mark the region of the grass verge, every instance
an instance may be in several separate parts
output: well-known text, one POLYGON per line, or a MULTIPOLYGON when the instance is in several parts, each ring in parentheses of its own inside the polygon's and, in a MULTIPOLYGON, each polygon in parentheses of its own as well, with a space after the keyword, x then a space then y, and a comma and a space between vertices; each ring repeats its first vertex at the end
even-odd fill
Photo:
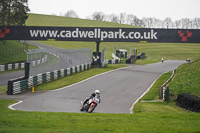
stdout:
POLYGON ((41 86, 37 86, 36 85, 35 90, 52 90, 64 87, 81 81, 88 78, 96 75, 102 73, 116 69, 123 67, 125 67, 128 65, 122 65, 110 64, 108 65, 107 65, 103 68, 93 68, 83 72, 74 74, 57 80, 55 80, 51 82, 40 85, 41 86))
POLYGON ((12 132, 19 133, 23 132, 36 133, 40 132, 43 133, 55 133, 59 132, 60 133, 64 132, 71 133, 80 133, 84 132, 91 133, 95 132, 96 133, 109 133, 113 132, 118 133, 130 133, 134 132, 141 133, 145 132, 152 133, 160 132, 165 133, 175 133, 179 132, 183 133, 194 132, 199 132, 200 130, 199 123, 200 125, 200 115, 196 113, 180 112, 169 112, 167 108, 161 112, 135 113, 137 114, 107 114, 91 113, 93 114, 85 113, 64 113, 42 112, 35 112, 13 111, 6 107, 15 101, 5 100, 0 100, 0 111, 1 109, 0 118, 0 132, 5 133, 14 133, 12 132))
POLYGON ((180 93, 188 93, 199 96, 200 98, 200 60, 197 60, 197 61, 190 63, 182 65, 177 69, 176 74, 173 80, 170 84, 169 86, 171 93, 171 95, 175 95, 176 96, 180 93))
MULTIPOLYGON (((34 133, 38 132, 47 133, 55 133, 59 132, 80 133, 85 132, 90 133, 94 132, 98 133, 108 133, 112 132, 121 133, 130 133, 134 132, 141 133, 145 132, 152 133, 160 132, 167 133, 175 133, 179 132, 183 133, 194 132, 200 132, 200 113, 192 113, 175 106, 174 102, 145 103, 140 102, 136 104, 135 109, 134 107, 135 114, 109 114, 91 113, 93 114, 85 113, 73 113, 39 112, 34 112, 14 111, 8 109, 8 106, 16 101, 8 100, 0 100, 0 132, 4 132, 9 133, 13 132, 17 133, 26 132, 34 133)), ((157 99, 158 90, 158 86, 162 85, 170 76, 171 72, 165 74, 159 78, 152 88, 150 92, 144 97, 141 99, 144 100, 157 99)), ((94 68, 96 69, 85 71, 84 76, 89 75, 93 76, 94 71, 97 71, 97 73, 100 73, 98 68, 94 68)), ((115 65, 112 67, 110 66, 105 68, 104 70, 113 69, 113 67, 120 67, 115 65)), ((71 77, 79 75, 73 74, 71 77)), ((45 86, 41 88, 49 88, 45 86)), ((66 82, 63 77, 63 82, 66 82)))
POLYGON ((177 107, 176 107, 175 103, 166 102, 160 101, 154 101, 154 102, 151 100, 159 100, 159 96, 158 87, 162 86, 170 77, 172 73, 173 72, 169 72, 164 74, 154 83, 154 84, 148 93, 142 98, 141 98, 139 102, 135 105, 134 110, 135 113, 148 113, 152 112, 156 113, 172 113, 176 112, 177 113, 184 112, 183 110, 177 107))

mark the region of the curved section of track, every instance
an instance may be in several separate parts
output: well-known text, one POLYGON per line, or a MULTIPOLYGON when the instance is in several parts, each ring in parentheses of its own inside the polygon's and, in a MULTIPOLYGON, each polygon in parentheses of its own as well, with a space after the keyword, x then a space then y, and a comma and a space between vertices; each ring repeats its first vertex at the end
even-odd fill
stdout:
POLYGON ((30 111, 55 112, 79 112, 80 101, 92 93, 95 89, 99 89, 101 92, 101 103, 97 107, 94 112, 105 113, 130 113, 129 111, 132 105, 148 88, 159 76, 166 72, 176 69, 180 65, 186 62, 182 61, 174 61, 170 60, 163 63, 158 63, 146 65, 133 65, 130 67, 120 69, 96 76, 79 83, 56 90, 47 92, 40 94, 31 96, 27 98, 22 99, 22 102, 12 107, 17 110, 30 111))
MULTIPOLYGON (((83 55, 72 53, 68 53, 68 55, 65 55, 61 54, 57 55, 58 57, 59 58, 55 61, 50 63, 47 63, 50 65, 45 65, 43 64, 39 66, 31 68, 30 72, 30 76, 33 76, 40 73, 50 72, 54 70, 57 70, 58 66, 60 67, 59 69, 69 68, 75 66, 80 65, 82 61, 82 64, 86 62, 90 63, 90 59, 88 57, 84 57, 83 55), (71 57, 71 60, 65 58, 68 57, 66 56, 71 57)), ((9 72, 1 73, 0 76, 0 86, 5 85, 7 85, 8 81, 11 79, 22 77, 23 77, 25 73, 24 70, 17 70, 19 71, 9 72)), ((60 51, 58 50, 62 50, 61 49, 51 46, 43 44, 33 41, 26 41, 26 43, 35 45, 39 47, 41 49, 54 49, 60 51)))

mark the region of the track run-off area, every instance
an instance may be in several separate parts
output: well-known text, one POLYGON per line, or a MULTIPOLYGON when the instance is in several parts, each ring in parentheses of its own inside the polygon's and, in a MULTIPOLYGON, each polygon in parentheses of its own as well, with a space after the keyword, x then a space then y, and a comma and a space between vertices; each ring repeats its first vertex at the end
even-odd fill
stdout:
POLYGON ((30 111, 53 112, 73 112, 80 113, 79 109, 81 100, 83 100, 97 89, 101 90, 101 102, 94 111, 94 113, 131 113, 134 106, 138 99, 148 91, 153 83, 164 73, 175 69, 186 61, 168 60, 163 63, 159 62, 159 63, 150 64, 146 65, 131 65, 128 67, 122 68, 104 73, 97 75, 75 84, 54 90, 49 91, 41 93, 30 93, 27 95, 24 93, 17 95, 12 95, 7 97, 19 100, 19 102, 15 104, 9 106, 10 109, 17 110, 30 111))

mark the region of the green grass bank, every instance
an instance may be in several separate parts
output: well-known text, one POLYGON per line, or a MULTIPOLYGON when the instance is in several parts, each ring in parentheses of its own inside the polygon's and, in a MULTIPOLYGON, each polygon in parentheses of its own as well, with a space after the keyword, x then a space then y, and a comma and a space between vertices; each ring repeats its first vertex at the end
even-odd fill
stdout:
MULTIPOLYGON (((134 114, 108 114, 94 113, 90 114, 86 113, 68 113, 38 112, 34 112, 14 111, 8 109, 8 106, 16 101, 8 100, 0 100, 0 132, 17 132, 28 132, 32 133, 39 132, 45 133, 64 132, 72 132, 76 133, 85 132, 100 132, 107 133, 111 132, 122 133, 130 133, 134 132, 143 133, 154 133, 158 132, 169 133, 175 133, 179 132, 183 133, 194 132, 199 132, 200 130, 199 123, 200 125, 200 114, 190 112, 176 106, 174 101, 166 102, 140 102, 143 100, 158 100, 158 86, 161 86, 171 75, 171 71, 161 76, 156 82, 148 93, 135 105, 134 110, 134 114)), ((197 68, 199 60, 198 62, 186 64, 179 67, 175 76, 175 77, 170 85, 175 81, 175 79, 183 76, 177 72, 182 71, 189 68, 197 68)), ((192 87, 191 90, 195 90, 192 87)), ((175 88, 175 92, 177 91, 175 88)))
POLYGON ((177 69, 175 76, 173 80, 170 84, 169 87, 171 91, 171 95, 175 95, 176 96, 180 93, 188 93, 199 96, 200 98, 200 60, 197 60, 197 61, 190 63, 182 65, 177 69))
MULTIPOLYGON (((15 41, 7 40, 4 45, 3 41, 0 41, 0 65, 10 63, 24 61, 26 61, 27 57, 25 51, 24 53, 25 46, 26 48, 25 44, 22 43, 18 41, 15 41)), ((29 45, 28 47, 29 49, 33 49, 37 48, 37 47, 33 45, 29 45)))

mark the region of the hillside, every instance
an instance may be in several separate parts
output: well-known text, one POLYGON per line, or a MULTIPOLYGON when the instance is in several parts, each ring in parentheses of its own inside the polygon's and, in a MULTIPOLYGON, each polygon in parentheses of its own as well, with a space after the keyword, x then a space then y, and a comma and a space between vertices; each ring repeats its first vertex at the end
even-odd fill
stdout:
MULTIPOLYGON (((22 61, 26 61, 27 57, 26 52, 25 54, 24 49, 26 46, 25 44, 18 42, 20 41, 7 40, 4 45, 3 41, 0 41, 0 65, 9 63, 22 61)), ((33 45, 29 45, 28 49, 33 49, 37 48, 37 47, 33 45)))
POLYGON ((200 86, 200 60, 199 60, 195 62, 182 65, 177 69, 174 79, 170 84, 169 86, 171 93, 175 94, 176 96, 180 93, 190 93, 194 95, 196 95, 200 97, 200 90, 199 92, 200 86))
POLYGON ((112 23, 112 22, 99 21, 83 19, 76 18, 72 18, 60 16, 45 15, 37 14, 32 14, 30 13, 28 18, 26 22, 26 26, 55 26, 72 27, 113 27, 130 28, 141 28, 139 27, 133 26, 125 24, 112 23))

